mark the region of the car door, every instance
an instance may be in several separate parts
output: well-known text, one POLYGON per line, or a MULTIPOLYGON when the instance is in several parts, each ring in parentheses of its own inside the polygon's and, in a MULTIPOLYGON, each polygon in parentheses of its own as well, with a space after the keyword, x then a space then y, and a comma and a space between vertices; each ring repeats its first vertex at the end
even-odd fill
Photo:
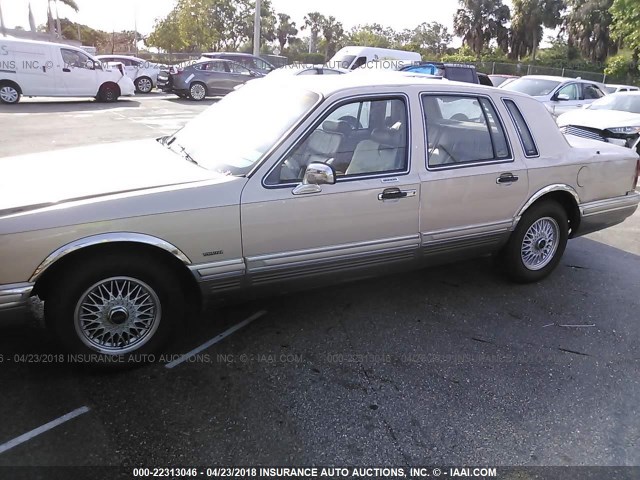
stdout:
POLYGON ((224 60, 215 60, 199 65, 199 71, 196 79, 203 81, 207 86, 208 94, 214 96, 223 95, 228 92, 228 85, 230 81, 226 65, 228 62, 224 60))
POLYGON ((295 141, 274 154, 274 158, 250 179, 243 193, 241 207, 243 248, 248 274, 255 285, 287 280, 344 272, 358 272, 362 269, 412 260, 419 249, 418 217, 420 188, 418 169, 411 160, 411 135, 408 118, 408 98, 401 94, 381 97, 364 97, 335 102, 295 141), (305 171, 310 164, 332 165, 337 183, 322 185, 302 185, 305 171))
POLYGON ((566 112, 577 108, 581 108, 584 104, 584 100, 581 83, 577 82, 570 82, 559 87, 551 98, 551 106, 552 113, 556 116, 566 112))
POLYGON ((490 96, 458 93, 426 94, 422 95, 423 112, 427 135, 427 170, 423 175, 420 223, 424 254, 428 257, 451 254, 458 255, 465 250, 476 254, 494 249, 507 238, 517 212, 528 196, 528 179, 526 166, 519 151, 514 151, 505 130, 505 125, 499 113, 499 109, 490 96))
POLYGON ((230 74, 228 88, 230 89, 227 91, 231 91, 237 86, 245 83, 253 78, 252 72, 246 67, 238 63, 234 62, 228 62, 227 65, 230 74))
POLYGON ((62 64, 60 70, 60 77, 67 95, 74 96, 96 96, 99 87, 97 74, 93 65, 93 60, 87 55, 82 52, 76 50, 64 48, 60 48, 60 52, 62 59, 62 64))

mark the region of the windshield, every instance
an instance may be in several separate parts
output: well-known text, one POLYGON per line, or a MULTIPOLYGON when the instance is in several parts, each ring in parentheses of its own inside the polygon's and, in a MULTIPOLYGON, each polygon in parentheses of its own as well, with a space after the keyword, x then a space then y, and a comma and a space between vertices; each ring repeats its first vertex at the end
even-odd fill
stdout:
POLYGON ((290 128, 296 124, 319 101, 320 95, 309 91, 277 87, 269 83, 268 91, 260 86, 248 84, 230 94, 210 107, 174 135, 170 142, 199 165, 208 169, 231 175, 243 175, 249 172, 290 128))
POLYGON ((336 55, 328 62, 328 66, 335 68, 340 68, 349 69, 350 65, 352 64, 356 57, 355 55, 336 55))
POLYGON ((547 96, 561 83, 557 81, 544 79, 526 78, 519 78, 508 83, 502 86, 505 90, 514 91, 527 94, 533 96, 547 96))
POLYGON ((597 100, 590 105, 589 109, 594 110, 614 110, 640 114, 640 95, 613 94, 611 95, 605 96, 598 100, 597 100))

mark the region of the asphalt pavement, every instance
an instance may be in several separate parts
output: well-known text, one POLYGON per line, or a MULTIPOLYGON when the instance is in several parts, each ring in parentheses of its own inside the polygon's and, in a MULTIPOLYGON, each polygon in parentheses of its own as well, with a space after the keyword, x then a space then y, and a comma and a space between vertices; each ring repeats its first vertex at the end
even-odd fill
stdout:
MULTIPOLYGON (((640 213, 620 226, 570 242, 557 272, 539 284, 514 286, 497 273, 489 258, 207 310, 185 324, 177 341, 150 365, 118 373, 97 373, 57 360, 63 354, 34 318, 0 324, 0 413, 0 446, 86 406, 79 415, 0 453, 0 466, 69 465, 79 466, 198 465, 640 465, 640 213), (171 370, 165 365, 260 312, 261 316, 171 370)), ((107 105, 84 101, 27 100, 16 106, 0 106, 0 157, 79 145, 167 135, 207 106, 154 93, 107 105)))

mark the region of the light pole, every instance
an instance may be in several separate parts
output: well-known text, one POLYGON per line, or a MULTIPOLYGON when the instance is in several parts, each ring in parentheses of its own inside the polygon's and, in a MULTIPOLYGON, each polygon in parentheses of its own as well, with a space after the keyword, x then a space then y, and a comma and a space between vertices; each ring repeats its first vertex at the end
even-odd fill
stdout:
POLYGON ((261 0, 256 0, 256 7, 254 23, 254 34, 253 49, 253 53, 255 56, 259 56, 260 50, 260 43, 261 21, 261 0))
POLYGON ((6 36, 6 31, 3 16, 2 11, 1 0, 0 1, 0 33, 4 36, 6 36))

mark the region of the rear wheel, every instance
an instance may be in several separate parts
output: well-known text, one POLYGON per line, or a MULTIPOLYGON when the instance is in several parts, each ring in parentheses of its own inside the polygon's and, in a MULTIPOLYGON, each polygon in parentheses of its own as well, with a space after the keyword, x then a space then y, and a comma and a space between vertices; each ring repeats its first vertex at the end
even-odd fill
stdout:
POLYGON ((6 104, 15 104, 19 102, 21 94, 17 86, 9 82, 0 83, 0 102, 6 104))
POLYGON ((205 85, 200 82, 195 82, 190 86, 189 95, 191 99, 197 101, 201 101, 205 99, 207 94, 207 90, 205 85))
POLYGON ((47 323, 62 344, 72 353, 82 355, 82 362, 95 365, 118 366, 152 360, 151 355, 164 345, 183 314, 184 298, 179 284, 175 282, 171 271, 156 260, 142 256, 136 257, 111 254, 103 257, 94 258, 77 265, 75 270, 63 272, 47 295, 45 302, 45 316, 47 323))
POLYGON ((513 280, 520 283, 527 283, 539 281, 549 275, 557 266, 564 252, 568 239, 568 223, 567 214, 561 205, 553 201, 544 201, 529 208, 522 217, 517 227, 501 255, 501 259, 508 275, 513 280))
POLYGON ((146 94, 151 92, 153 88, 153 84, 152 80, 148 77, 141 77, 137 79, 136 78, 135 85, 136 91, 140 93, 146 94))
POLYGON ((98 94, 97 99, 102 102, 109 103, 117 101, 120 94, 119 88, 117 85, 108 83, 101 86, 98 94))

